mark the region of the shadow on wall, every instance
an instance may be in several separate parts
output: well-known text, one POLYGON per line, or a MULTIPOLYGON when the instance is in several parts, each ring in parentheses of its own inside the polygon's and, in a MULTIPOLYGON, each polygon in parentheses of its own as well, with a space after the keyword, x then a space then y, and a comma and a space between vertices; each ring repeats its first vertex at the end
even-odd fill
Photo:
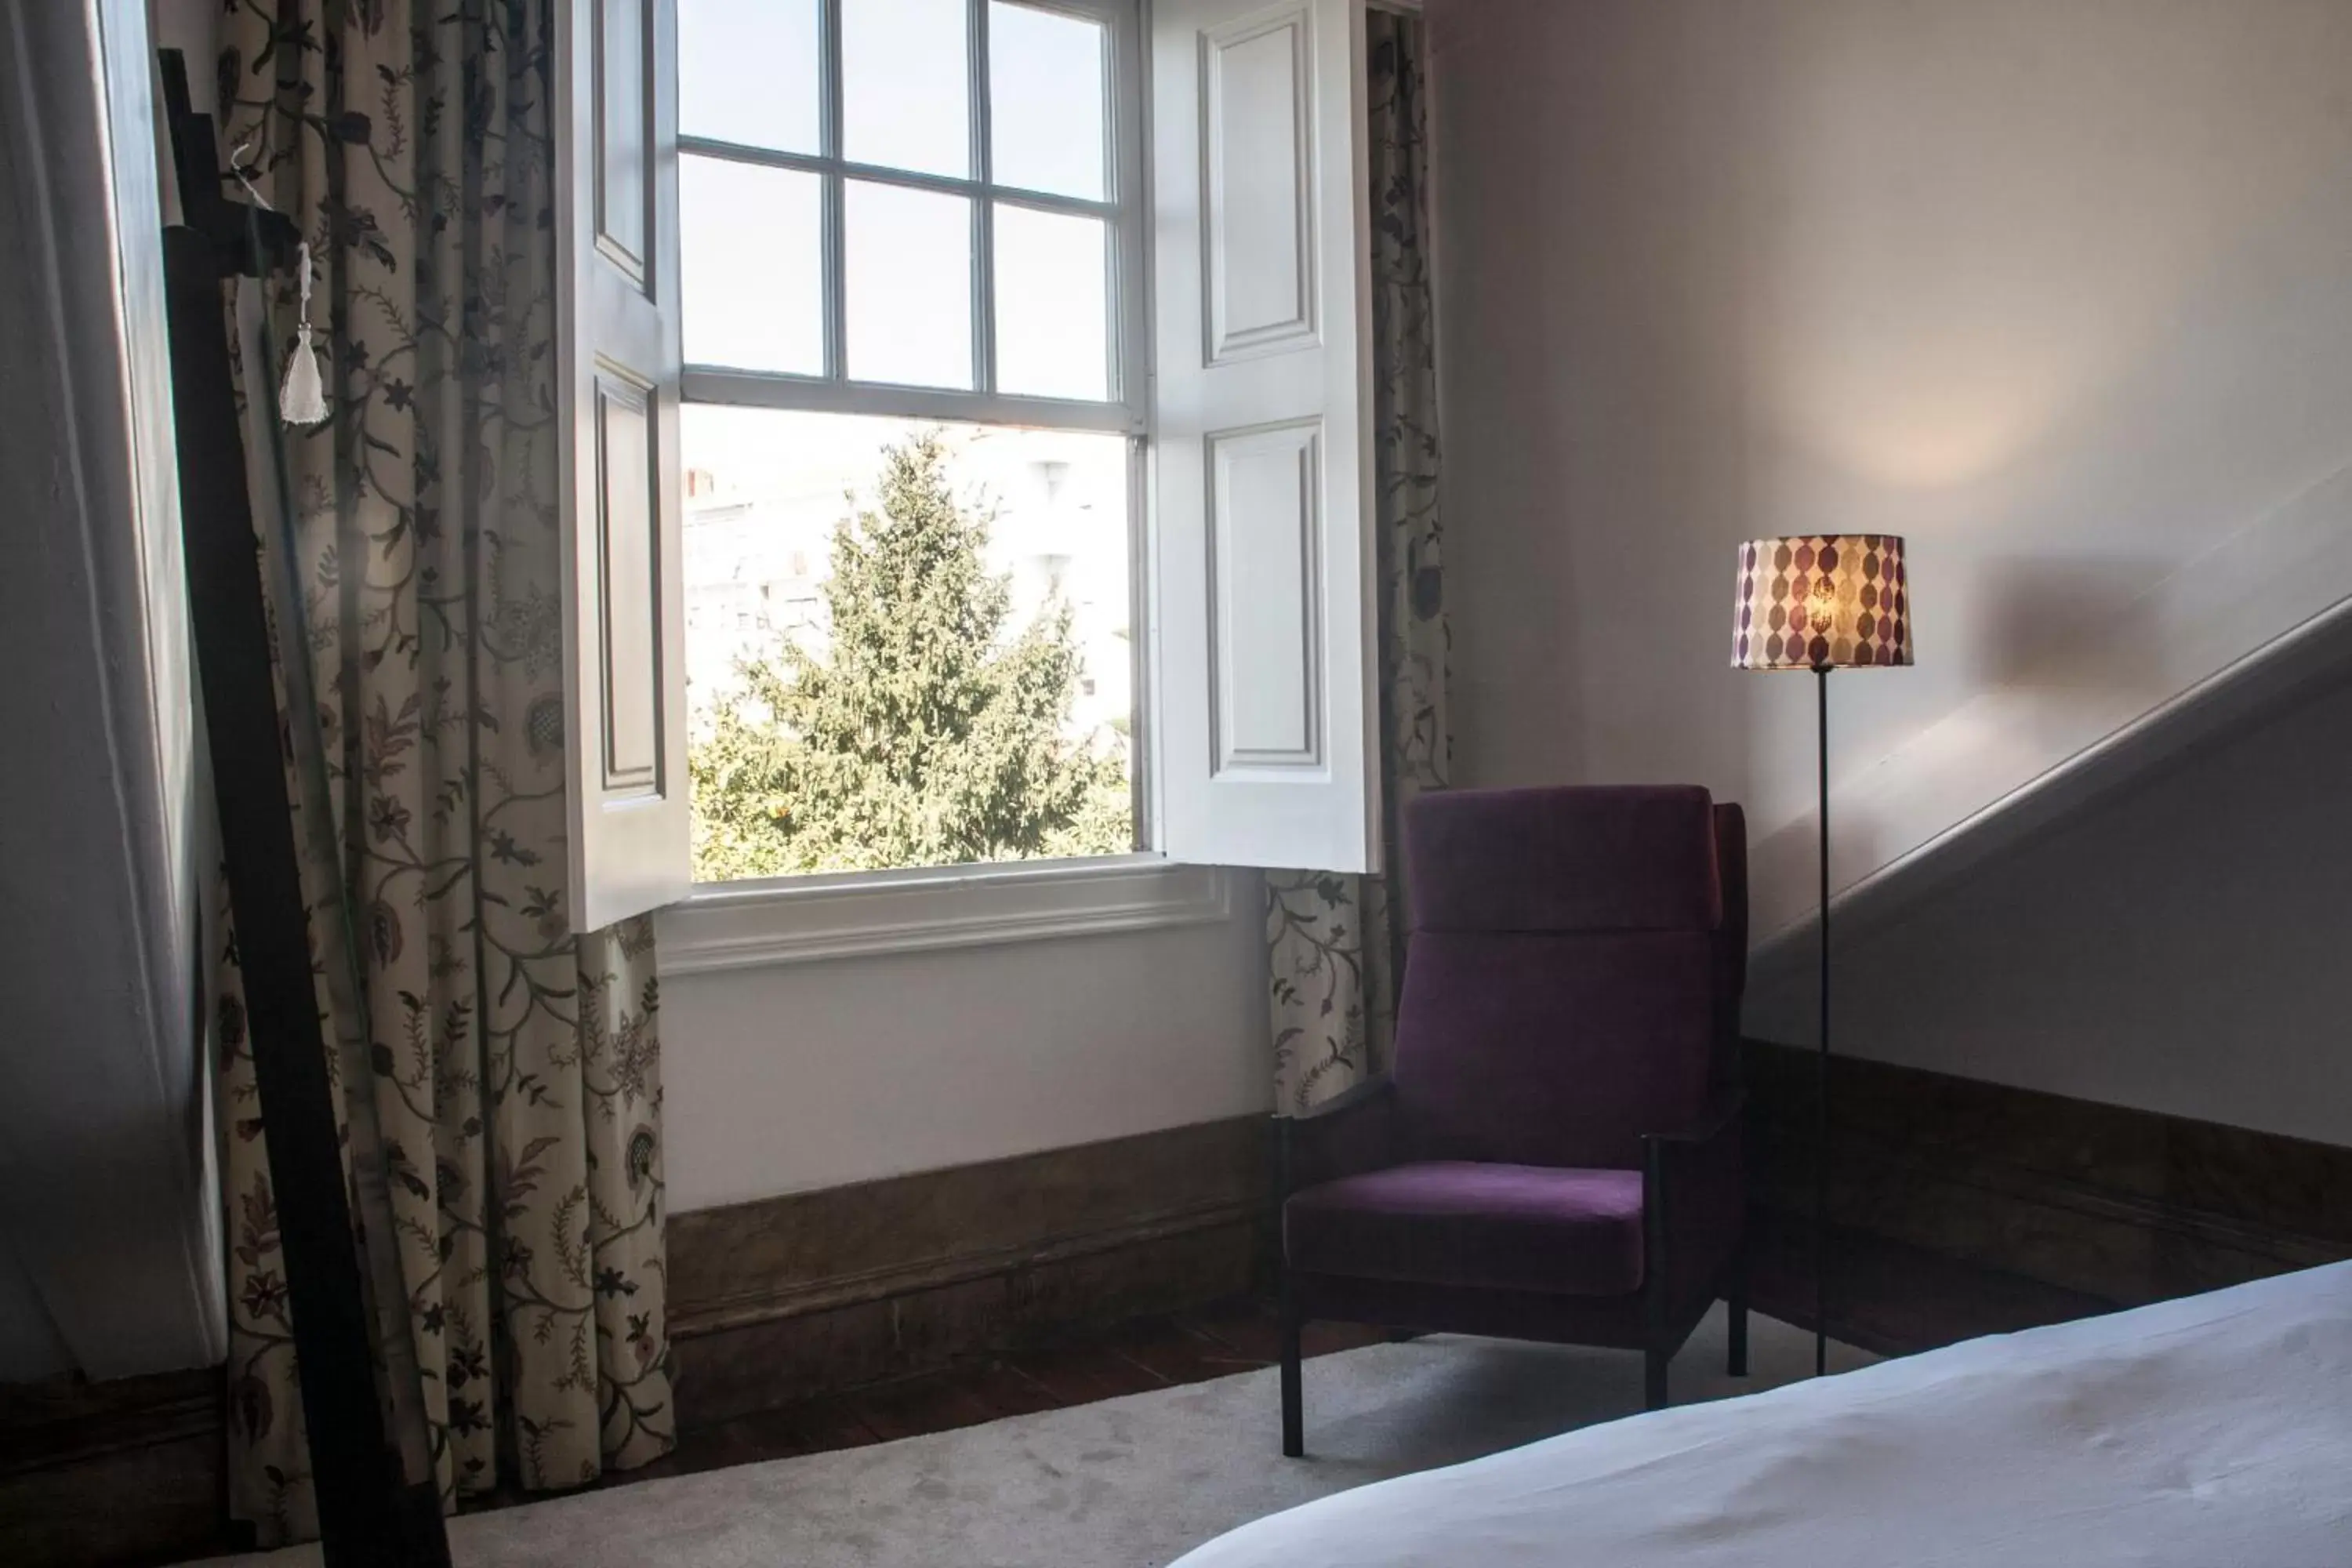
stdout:
POLYGON ((2159 679, 2166 628, 2146 586, 2165 577, 2168 562, 2155 554, 2115 551, 2094 560, 2021 556, 1992 557, 1979 567, 1974 621, 1954 642, 1977 653, 1973 680, 1983 686, 2029 688, 2058 705, 2088 696, 2103 712, 2117 700, 2150 708, 2174 694, 2159 679))
MULTIPOLYGON (((1962 668, 1939 672, 1959 699, 1942 711, 1903 688, 1916 671, 1837 682, 1832 697, 1833 746, 1849 714, 1874 703, 1882 726, 1889 711, 1914 702, 1932 714, 1924 727, 1875 752, 1847 739, 1832 755, 1832 885, 1840 893, 1911 879, 1914 860, 1934 859, 1947 880, 1979 836, 2004 844, 2078 796, 2077 772, 2113 773, 2104 757, 2121 749, 2146 759, 2178 748, 2173 733, 2204 735, 2258 695, 2273 698, 2320 656, 2303 646, 2315 638, 2332 649, 2352 591, 2352 465, 2345 465, 2242 530, 2216 531, 2203 549, 2164 572, 2162 557, 2119 553, 2091 562, 2017 557, 1983 561, 1950 606, 1975 610, 1944 634, 1968 658, 1962 668), (2184 707, 2202 710, 2193 725, 2181 725, 2184 707)), ((1812 923, 1816 823, 1809 805, 1754 845, 1759 895, 1755 928, 1766 943, 1812 923)), ((1756 745, 1788 750, 1786 734, 1759 727, 1756 745)))
MULTIPOLYGON (((2194 738, 2142 737, 2099 764, 2063 806, 1991 847, 1964 844, 1958 871, 1936 859, 1854 898, 1835 921, 1840 1049, 1887 1062, 2352 1146, 2352 1055, 2342 1048, 2342 1021, 2352 1004, 2352 852, 2343 829, 2344 800, 2352 797, 2352 614, 2301 641, 2296 676, 2250 670, 2235 689, 2166 721, 2194 738)), ((1746 1023, 1758 1037, 1802 1043, 1814 1037, 1811 933, 1760 952, 1752 972, 1746 1023)))
MULTIPOLYGON (((1968 605, 1975 611, 1971 623, 1940 628, 1944 644, 1972 655, 1967 681, 1979 689, 2004 693, 2012 711, 2003 745, 2034 754, 2072 755, 2086 725, 2108 723, 2116 712, 2146 713, 2176 694, 2163 678, 2164 607, 2141 585, 2163 579, 2166 563, 2159 556, 2109 556, 2095 561, 2007 555, 1979 563, 1968 605)), ((1832 886, 1841 892, 1883 870, 1918 847, 1908 825, 1873 811, 1862 780, 1843 774, 1858 760, 1834 755, 1832 763, 1832 886)), ((1761 931, 1768 937, 1812 921, 1811 900, 1818 875, 1816 816, 1811 811, 1761 837, 1750 852, 1760 882, 1804 891, 1803 913, 1788 895, 1775 900, 1776 923, 1761 931)), ((1842 672, 1831 680, 1832 734, 1857 699, 1900 700, 1906 694, 1872 689, 1909 679, 1909 672, 1842 672)))
MULTIPOLYGON (((1825 492, 1820 528, 1869 520, 1911 537, 1920 664, 1899 679, 1841 680, 1832 692, 1833 884, 1851 888, 1984 812, 2327 611, 2352 591, 2352 475, 2339 425, 2322 430, 2315 407, 2338 419, 2352 395, 2342 364, 2253 363, 2284 340, 2316 339, 2352 348, 2351 317, 2331 307, 2320 331, 2318 300, 2248 285, 2273 269, 2276 240, 2256 240, 2181 296, 2176 315, 2083 402, 2068 405, 1998 466, 1939 489, 1892 490, 1858 470, 1810 479, 1825 492), (2273 378, 2254 400, 2272 413, 2259 429, 2217 387, 2245 385, 2259 374, 2273 378)), ((1802 900, 1767 896, 1758 930, 1769 933, 1800 919, 1812 889, 1811 731, 1784 698, 1759 705, 1749 718, 1749 792, 1760 822, 1759 879, 1795 876, 1802 900)))
MULTIPOLYGON (((2161 0, 2126 27, 2095 5, 1995 4, 1955 11, 1898 4, 1763 6, 1746 25, 1765 88, 1747 100, 1753 122, 1727 129, 1773 199, 1757 207, 1741 323, 1755 418, 1747 502, 1754 533, 1882 527, 1911 537, 1920 665, 1899 679, 1832 682, 1833 883, 1843 889, 1878 873, 2308 619, 2352 589, 2352 528, 2325 491, 2345 458, 2352 163, 2352 125, 2339 90, 2319 90, 2310 50, 2345 43, 2343 15, 2273 13, 2263 26, 2161 0)), ((1759 932, 1804 921, 1813 894, 1811 694, 1759 694, 1747 718, 1748 754, 1731 763, 1759 824, 1759 932)))

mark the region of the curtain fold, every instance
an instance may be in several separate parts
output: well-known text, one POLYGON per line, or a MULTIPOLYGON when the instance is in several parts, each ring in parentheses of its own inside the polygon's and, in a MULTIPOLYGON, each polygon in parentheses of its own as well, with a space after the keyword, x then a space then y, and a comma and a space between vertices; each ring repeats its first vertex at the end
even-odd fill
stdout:
MULTIPOLYGON (((284 436, 289 491, 281 518, 257 517, 261 569, 278 585, 275 629, 315 957, 355 1164, 382 1171, 434 1465, 446 1501, 506 1484, 562 1489, 667 1453, 674 1436, 667 1364, 657 988, 649 921, 569 935, 556 409, 556 269, 550 0, 235 0, 224 16, 219 76, 225 143, 264 199, 293 217, 317 260, 314 304, 330 418, 284 436)), ((229 1272, 231 1510, 270 1545, 315 1534, 316 1524, 260 1107, 226 920, 219 946, 218 1079, 229 1272)), ((295 282, 281 277, 245 305, 268 311, 273 342, 294 342, 295 282)), ((268 416, 284 364, 240 359, 240 395, 268 416)))
POLYGON ((1297 1114, 1386 1070, 1402 971, 1404 921, 1401 822, 1406 801, 1448 782, 1452 752, 1445 700, 1450 635, 1444 605, 1433 308, 1427 246, 1428 162, 1422 22, 1373 6, 1367 16, 1379 668, 1384 876, 1364 877, 1306 870, 1268 873, 1266 879, 1270 994, 1278 1114, 1297 1114))

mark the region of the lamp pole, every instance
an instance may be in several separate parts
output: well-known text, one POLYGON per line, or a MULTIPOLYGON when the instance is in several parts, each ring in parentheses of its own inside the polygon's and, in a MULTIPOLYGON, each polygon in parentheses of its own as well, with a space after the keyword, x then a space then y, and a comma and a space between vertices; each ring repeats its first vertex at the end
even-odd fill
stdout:
POLYGON ((1822 663, 1815 666, 1817 695, 1818 887, 1820 936, 1814 1214, 1814 1262, 1815 1373, 1822 1376, 1826 1369, 1825 1278, 1828 1256, 1827 1197, 1830 1130, 1829 1095, 1831 1002, 1829 817, 1828 681, 1832 667, 1822 663))

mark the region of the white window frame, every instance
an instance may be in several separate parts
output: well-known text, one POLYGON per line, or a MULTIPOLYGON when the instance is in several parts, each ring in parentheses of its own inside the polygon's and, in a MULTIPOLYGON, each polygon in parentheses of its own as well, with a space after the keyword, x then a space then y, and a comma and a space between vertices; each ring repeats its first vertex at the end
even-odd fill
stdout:
POLYGON ((679 153, 818 175, 823 181, 824 373, 813 375, 688 363, 682 394, 688 402, 1109 432, 1141 439, 1149 434, 1150 376, 1146 272, 1149 208, 1144 163, 1140 0, 1005 0, 1010 4, 1100 23, 1109 40, 1110 112, 1106 117, 1108 199, 1099 201, 1041 193, 995 183, 992 166, 987 0, 965 0, 970 109, 970 177, 945 176, 849 162, 843 150, 841 0, 821 0, 820 153, 787 153, 680 134, 679 153), (845 189, 850 179, 969 198, 972 205, 973 390, 941 389, 854 381, 846 376, 845 189), (1110 224, 1112 248, 1108 380, 1113 395, 1102 402, 1002 394, 996 390, 992 215, 998 202, 1044 212, 1100 218, 1110 224))
MULTIPOLYGON (((824 374, 813 375, 688 363, 682 398, 690 403, 1097 431, 1128 437, 1131 676, 1130 763, 1139 845, 1157 843, 1150 731, 1150 247, 1144 0, 1012 0, 1027 7, 1102 23, 1109 46, 1105 201, 1039 193, 994 182, 990 150, 989 0, 966 0, 971 175, 963 179, 859 163, 843 157, 841 0, 820 0, 820 145, 816 154, 787 153, 680 134, 678 153, 815 174, 822 179, 824 374), (964 196, 973 208, 973 390, 914 387, 853 381, 846 375, 844 195, 850 179, 964 196), (993 203, 1106 219, 1111 238, 1108 401, 1094 402, 1003 394, 995 389, 993 203)), ((887 953, 1058 939, 1221 921, 1231 916, 1231 875, 1220 868, 1171 863, 1154 847, 1134 853, 698 883, 686 900, 659 913, 659 962, 664 973, 695 973, 887 953)))
MULTIPOLYGON (((1148 804, 1138 816, 1156 850, 1105 868, 1053 861, 919 870, 835 888, 807 880, 708 888, 707 899, 857 911, 876 947, 992 940, 986 920, 936 913, 962 879, 1032 903, 1001 929, 1076 930, 1091 909, 1112 929, 1199 917, 1204 903, 1180 891, 1196 867, 1290 866, 1362 873, 1380 869, 1371 473, 1365 11, 1387 0, 1044 0, 1045 6, 1107 17, 1118 41, 1113 115, 1118 396, 1097 405, 1005 397, 990 389, 989 344, 977 342, 981 385, 962 395, 850 384, 836 353, 816 376, 695 373, 695 393, 777 407, 1053 424, 1056 411, 1131 441, 1138 680, 1135 776, 1148 804), (1036 905, 1053 878, 1096 889, 1053 910, 1036 905), (1160 879, 1158 900, 1130 898, 1135 878, 1160 879), (873 898, 895 900, 909 918, 877 916, 873 898)), ((576 927, 588 930, 694 898, 688 861, 677 408, 687 383, 679 334, 676 0, 563 0, 556 30, 559 420, 566 645, 564 710, 576 927)), ((676 957, 688 964, 702 936, 748 954, 746 932, 688 930, 676 957)), ((984 156, 967 186, 982 199, 1040 203, 988 179, 984 156)), ((820 159, 819 178, 882 174, 820 159)), ((689 921, 719 907, 689 902, 668 918, 689 921)), ((975 58, 976 114, 988 108, 975 58)))

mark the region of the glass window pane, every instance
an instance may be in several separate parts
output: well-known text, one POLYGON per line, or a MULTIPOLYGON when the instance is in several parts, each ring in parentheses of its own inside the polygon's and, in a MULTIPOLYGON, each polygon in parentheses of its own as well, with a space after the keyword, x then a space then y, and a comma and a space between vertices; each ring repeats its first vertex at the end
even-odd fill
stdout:
POLYGON ((807 374, 824 374, 821 177, 689 154, 680 157, 681 308, 684 356, 687 363, 807 374))
POLYGON ((1010 394, 1098 400, 1108 398, 1109 288, 1108 284, 1108 233, 1106 222, 1088 217, 1041 212, 1000 203, 992 215, 998 390, 1010 394))
POLYGON ((1106 197, 1106 30, 1100 23, 992 0, 988 13, 992 174, 998 184, 1099 201, 1106 197))
POLYGON ((691 404, 683 407, 685 653, 696 880, 706 881, 979 860, 1124 853, 1136 847, 1129 740, 1134 711, 1127 440, 1117 435, 691 404), (974 703, 982 711, 955 737, 837 722, 839 716, 974 703), (937 508, 887 482, 892 455, 909 461, 950 504, 937 508), (828 695, 816 712, 788 711, 800 669, 824 670, 828 695), (838 549, 854 560, 885 549, 908 571, 835 574, 838 549), (1007 647, 1026 631, 1067 655, 1041 663, 1007 647), (875 623, 921 626, 924 637, 877 640, 875 623), (972 683, 971 669, 991 664, 1022 679, 972 683), (1006 784, 1007 792, 973 790, 975 775, 1006 784))
POLYGON ((966 10, 963 0, 842 0, 845 155, 849 161, 952 176, 970 175, 970 121, 966 10))
POLYGON ((973 387, 971 307, 971 209, 969 198, 852 180, 845 188, 846 348, 848 377, 856 381, 959 389, 973 387))
POLYGON ((820 153, 820 37, 818 0, 680 0, 678 19, 679 129, 683 135, 811 154, 820 153))

